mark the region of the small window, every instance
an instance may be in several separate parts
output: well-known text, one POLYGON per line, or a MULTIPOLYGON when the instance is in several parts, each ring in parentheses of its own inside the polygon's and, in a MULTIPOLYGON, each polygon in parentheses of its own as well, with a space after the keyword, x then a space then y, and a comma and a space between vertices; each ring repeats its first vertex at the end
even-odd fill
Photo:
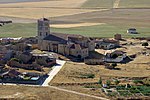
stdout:
POLYGON ((48 32, 46 32, 46 37, 48 34, 48 32))
POLYGON ((42 32, 40 32, 40 36, 42 36, 42 32))

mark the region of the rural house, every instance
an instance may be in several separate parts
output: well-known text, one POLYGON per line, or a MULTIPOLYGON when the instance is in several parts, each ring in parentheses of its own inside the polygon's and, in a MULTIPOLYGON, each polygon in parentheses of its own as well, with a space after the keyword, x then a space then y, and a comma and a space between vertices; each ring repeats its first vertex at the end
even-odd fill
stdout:
POLYGON ((107 39, 102 39, 100 40, 96 40, 95 43, 96 48, 99 48, 107 50, 117 48, 115 47, 119 47, 119 42, 120 41, 116 40, 111 39, 113 40, 107 39))
POLYGON ((110 53, 106 53, 105 56, 104 61, 107 62, 112 62, 119 63, 123 61, 127 56, 125 52, 118 50, 115 51, 110 53))

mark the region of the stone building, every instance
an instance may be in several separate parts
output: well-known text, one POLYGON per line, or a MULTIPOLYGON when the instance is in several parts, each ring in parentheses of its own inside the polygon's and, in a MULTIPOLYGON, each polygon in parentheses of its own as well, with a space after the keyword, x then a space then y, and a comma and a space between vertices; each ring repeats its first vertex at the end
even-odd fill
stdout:
POLYGON ((120 44, 118 40, 110 39, 102 39, 100 40, 96 40, 95 43, 96 48, 99 48, 107 50, 113 49, 119 47, 120 44))
POLYGON ((94 51, 95 49, 95 45, 94 41, 93 41, 88 38, 81 35, 70 34, 58 33, 50 32, 50 30, 49 23, 50 23, 48 19, 44 18, 38 20, 38 46, 40 50, 50 51, 62 54, 68 56, 72 56, 80 58, 83 58, 88 57, 89 53, 89 51, 94 51))

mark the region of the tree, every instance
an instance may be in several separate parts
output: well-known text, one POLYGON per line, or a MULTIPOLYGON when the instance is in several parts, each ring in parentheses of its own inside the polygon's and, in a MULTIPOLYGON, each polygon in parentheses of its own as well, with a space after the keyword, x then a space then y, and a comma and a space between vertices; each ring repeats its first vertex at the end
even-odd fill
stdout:
POLYGON ((98 82, 98 84, 101 84, 102 86, 102 81, 101 76, 98 82))
POLYGON ((139 83, 143 84, 141 83, 143 83, 142 80, 133 80, 133 84, 134 83, 137 85, 139 83))
POLYGON ((145 46, 146 49, 146 46, 150 45, 147 43, 149 42, 145 42, 141 44, 143 45, 141 46, 145 46))
POLYGON ((121 82, 117 79, 116 78, 114 82, 115 84, 116 85, 117 85, 121 82))
POLYGON ((112 67, 114 67, 114 69, 117 65, 117 63, 112 63, 112 67))
POLYGON ((106 81, 107 86, 110 86, 111 85, 111 81, 109 80, 106 81))

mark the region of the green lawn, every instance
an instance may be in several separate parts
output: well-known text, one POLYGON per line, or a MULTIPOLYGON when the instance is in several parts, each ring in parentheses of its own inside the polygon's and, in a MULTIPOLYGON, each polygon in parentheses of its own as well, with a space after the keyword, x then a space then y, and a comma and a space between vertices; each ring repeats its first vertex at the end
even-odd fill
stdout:
POLYGON ((124 8, 137 8, 139 7, 144 8, 142 7, 146 8, 144 7, 150 7, 150 0, 120 0, 120 2, 119 7, 124 8))
MULTIPOLYGON (((123 37, 150 37, 150 28, 140 28, 140 27, 137 29, 140 34, 127 34, 126 31, 129 27, 122 26, 118 26, 105 24, 106 25, 99 25, 83 27, 69 28, 51 28, 51 31, 54 32, 58 32, 72 34, 80 34, 85 36, 94 37, 113 37, 114 35, 114 34, 118 33, 122 34, 123 37)), ((0 37, 27 37, 36 36, 37 31, 36 24, 34 23, 27 23, 25 24, 16 23, 12 24, 6 25, 2 27, 0 27, 0 37)))

